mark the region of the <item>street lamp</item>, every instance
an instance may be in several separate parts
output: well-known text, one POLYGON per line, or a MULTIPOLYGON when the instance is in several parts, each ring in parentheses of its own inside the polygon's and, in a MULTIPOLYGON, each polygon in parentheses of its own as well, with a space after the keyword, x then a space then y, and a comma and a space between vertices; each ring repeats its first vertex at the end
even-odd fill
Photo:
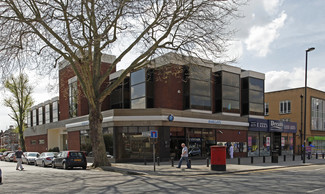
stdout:
POLYGON ((308 52, 315 50, 315 48, 313 47, 306 49, 305 60, 305 83, 304 94, 305 92, 304 97, 304 148, 303 159, 303 163, 305 163, 306 151, 306 111, 307 95, 307 66, 308 56, 308 52))

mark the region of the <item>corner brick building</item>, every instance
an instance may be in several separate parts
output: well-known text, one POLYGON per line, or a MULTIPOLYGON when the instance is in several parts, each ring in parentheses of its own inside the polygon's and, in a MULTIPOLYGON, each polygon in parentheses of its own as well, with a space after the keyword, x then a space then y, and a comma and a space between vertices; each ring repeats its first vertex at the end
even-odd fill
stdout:
MULTIPOLYGON (((181 149, 180 144, 185 142, 191 150, 196 150, 192 157, 209 157, 211 145, 234 145, 234 157, 240 157, 270 155, 270 151, 273 147, 273 132, 267 128, 251 127, 250 122, 264 121, 264 74, 252 71, 248 71, 232 66, 180 55, 173 53, 169 53, 151 60, 150 65, 132 72, 124 80, 107 98, 102 108, 103 120, 103 135, 113 138, 113 146, 109 147, 109 151, 113 154, 116 162, 137 161, 152 157, 152 141, 147 135, 152 130, 158 130, 156 153, 163 161, 172 157, 179 158, 181 149), (256 144, 256 139, 251 137, 251 133, 260 136, 261 143, 256 144), (258 145, 267 141, 262 148, 258 145)), ((60 91, 59 96, 32 108, 28 115, 28 127, 25 132, 26 146, 28 151, 35 151, 42 152, 57 146, 61 150, 78 150, 89 151, 90 147, 88 119, 88 105, 75 76, 68 63, 62 61, 59 71, 60 79, 59 83, 60 91)), ((102 71, 106 70, 116 57, 109 55, 103 55, 102 61, 104 65, 102 71)), ((124 70, 114 72, 110 75, 109 81, 114 82, 124 70)))

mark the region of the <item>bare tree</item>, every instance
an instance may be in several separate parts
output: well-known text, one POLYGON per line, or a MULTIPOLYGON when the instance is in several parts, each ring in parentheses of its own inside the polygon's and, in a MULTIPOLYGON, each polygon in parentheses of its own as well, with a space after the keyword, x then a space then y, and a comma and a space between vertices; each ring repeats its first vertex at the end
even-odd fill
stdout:
POLYGON ((235 18, 237 9, 243 2, 232 0, 0 0, 0 49, 1 59, 0 63, 4 73, 18 66, 14 64, 22 64, 21 61, 29 60, 30 64, 37 64, 39 68, 49 69, 56 66, 57 62, 64 59, 70 63, 76 75, 89 104, 89 119, 90 135, 94 156, 94 166, 100 166, 109 164, 105 153, 105 147, 102 132, 102 124, 101 105, 104 100, 123 80, 128 73, 135 69, 145 65, 154 56, 171 51, 182 53, 198 57, 218 57, 222 51, 231 31, 227 29, 227 25, 235 18), (129 57, 133 58, 120 77, 103 91, 99 90, 117 65, 122 61, 129 57), (101 72, 101 59, 102 53, 113 53, 117 56, 106 72, 101 72))
POLYGON ((27 110, 32 107, 33 101, 33 100, 31 96, 32 92, 32 88, 29 84, 28 76, 22 73, 17 76, 18 77, 11 76, 4 82, 4 86, 6 90, 8 90, 11 94, 11 96, 5 98, 4 101, 4 105, 10 108, 12 113, 8 115, 16 122, 18 130, 20 141, 20 145, 23 151, 25 151, 25 143, 23 135, 23 132, 25 128, 25 123, 27 110))

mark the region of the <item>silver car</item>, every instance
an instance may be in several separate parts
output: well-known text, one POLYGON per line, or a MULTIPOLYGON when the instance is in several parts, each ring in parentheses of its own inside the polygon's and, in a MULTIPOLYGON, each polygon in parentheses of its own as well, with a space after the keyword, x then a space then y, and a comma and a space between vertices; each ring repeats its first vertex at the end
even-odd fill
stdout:
POLYGON ((55 152, 43 152, 40 156, 36 158, 35 162, 35 166, 43 166, 41 167, 51 166, 52 164, 52 159, 59 153, 55 152))
POLYGON ((34 164, 37 157, 38 157, 41 155, 37 152, 26 152, 24 153, 25 157, 22 157, 22 162, 28 164, 28 165, 30 164, 34 164))

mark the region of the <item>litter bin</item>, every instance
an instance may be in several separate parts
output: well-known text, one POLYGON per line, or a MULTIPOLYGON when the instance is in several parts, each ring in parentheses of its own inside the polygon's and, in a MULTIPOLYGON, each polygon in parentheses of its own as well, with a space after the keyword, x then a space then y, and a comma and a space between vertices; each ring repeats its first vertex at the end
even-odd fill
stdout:
POLYGON ((278 163, 278 157, 279 155, 277 151, 272 151, 272 157, 271 155, 272 161, 272 163, 278 163))
POLYGON ((224 146, 212 146, 210 147, 211 153, 211 170, 218 171, 226 171, 226 147, 224 146))

